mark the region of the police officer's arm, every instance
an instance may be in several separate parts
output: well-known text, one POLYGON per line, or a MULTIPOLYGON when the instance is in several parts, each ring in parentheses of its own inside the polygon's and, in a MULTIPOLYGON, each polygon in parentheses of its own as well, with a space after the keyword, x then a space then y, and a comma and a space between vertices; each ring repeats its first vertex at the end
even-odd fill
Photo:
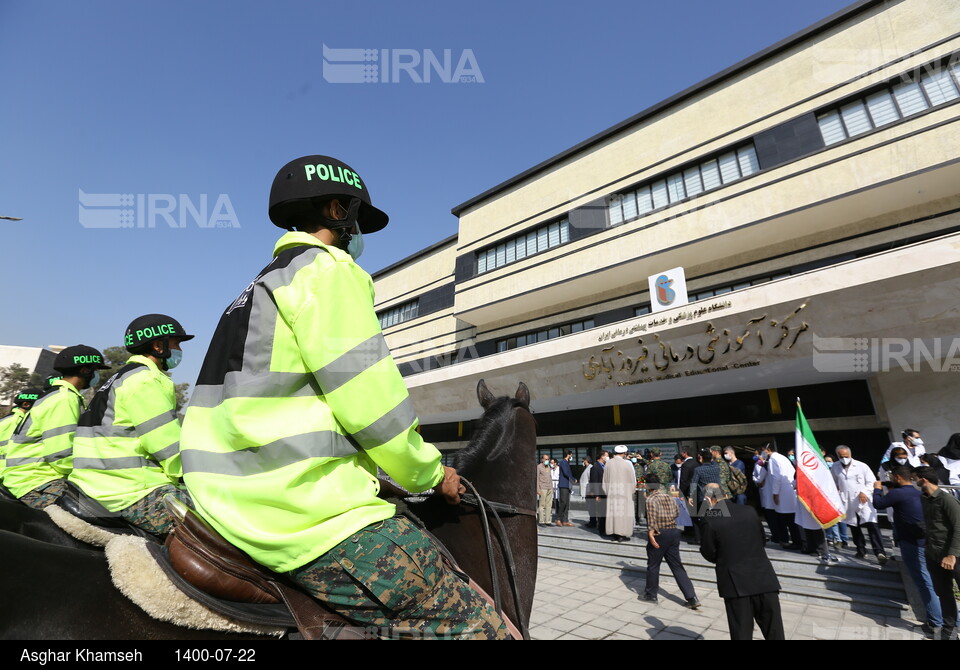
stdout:
POLYGON ((176 413, 175 389, 172 382, 166 383, 145 370, 133 375, 116 389, 115 423, 132 426, 144 455, 157 462, 168 476, 174 479, 182 478, 182 470, 179 443, 180 437, 180 423, 176 413))
POLYGON ((80 412, 80 406, 77 397, 71 393, 63 393, 53 401, 44 405, 42 415, 35 417, 35 425, 40 431, 40 439, 43 443, 44 458, 60 475, 67 476, 72 472, 73 456, 73 443, 80 412))
POLYGON ((353 263, 338 259, 314 275, 316 284, 300 310, 291 320, 290 325, 298 343, 303 361, 316 377, 327 403, 340 425, 373 460, 382 469, 401 485, 415 493, 431 488, 445 481, 440 452, 417 433, 418 421, 402 377, 386 346, 373 305, 373 287, 369 275, 353 263))

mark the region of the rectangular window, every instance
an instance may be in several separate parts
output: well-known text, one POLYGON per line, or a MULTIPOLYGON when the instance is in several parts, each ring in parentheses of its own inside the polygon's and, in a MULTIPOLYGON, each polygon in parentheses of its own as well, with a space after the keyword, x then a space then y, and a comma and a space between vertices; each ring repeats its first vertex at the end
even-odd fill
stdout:
POLYGON ((944 70, 939 72, 926 74, 921 78, 921 82, 929 100, 932 105, 938 105, 949 101, 955 99, 960 96, 948 71, 944 70))
POLYGON ((678 174, 670 175, 667 179, 669 198, 670 203, 676 202, 685 198, 685 193, 683 185, 683 179, 682 174, 678 174))
POLYGON ((864 104, 860 100, 856 100, 841 107, 840 111, 848 136, 852 137, 866 132, 872 129, 871 123, 864 104))
POLYGON ((741 174, 744 177, 759 171, 759 164, 755 150, 752 144, 737 150, 738 163, 740 168, 741 174))
POLYGON ((541 227, 537 232, 537 252, 545 251, 548 247, 548 227, 541 227))
POLYGON ((551 223, 548 228, 548 249, 560 245, 560 228, 559 223, 551 223))
POLYGON ((724 184, 727 184, 740 178, 740 174, 738 166, 737 157, 735 152, 732 151, 719 156, 719 162, 721 177, 724 184))
POLYGON ((637 202, 635 192, 631 191, 623 196, 622 206, 623 210, 623 220, 627 221, 637 217, 637 202))
POLYGON ((829 146, 847 138, 838 111, 832 111, 818 117, 818 123, 825 145, 829 146))
POLYGON ((560 222, 560 244, 564 244, 570 241, 569 232, 569 221, 565 219, 560 222))
POLYGON ((893 93, 902 114, 906 116, 925 110, 928 106, 918 83, 914 82, 907 82, 893 87, 893 93))
POLYGON ((884 90, 867 97, 866 102, 874 126, 879 127, 900 119, 891 94, 888 90, 884 90))
POLYGON ((506 258, 505 263, 509 264, 516 260, 516 242, 513 240, 506 242, 506 258))
POLYGON ((722 185, 718 164, 716 160, 711 160, 701 164, 700 169, 702 176, 704 189, 709 190, 716 188, 722 185))
POLYGON ((661 180, 651 184, 653 202, 654 208, 657 209, 667 206, 669 203, 669 199, 667 193, 667 186, 665 180, 661 180))
POLYGON ((638 207, 638 213, 642 215, 653 210, 654 208, 651 196, 651 190, 649 185, 639 188, 636 192, 636 199, 638 207))
POLYGON ((704 188, 700 176, 699 168, 695 166, 684 171, 683 176, 684 185, 687 195, 691 197, 703 192, 704 188))
POLYGON ((608 208, 609 218, 611 226, 617 225, 623 221, 622 202, 622 197, 619 195, 615 195, 610 198, 608 208))

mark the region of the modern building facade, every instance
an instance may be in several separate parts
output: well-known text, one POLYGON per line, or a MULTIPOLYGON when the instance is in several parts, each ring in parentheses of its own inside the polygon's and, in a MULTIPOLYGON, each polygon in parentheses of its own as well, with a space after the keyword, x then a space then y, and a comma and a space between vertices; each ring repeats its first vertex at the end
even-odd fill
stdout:
POLYGON ((960 399, 960 3, 943 0, 866 1, 854 5, 454 207, 459 233, 376 273, 377 307, 388 343, 410 389, 426 437, 448 450, 462 446, 479 411, 474 390, 481 377, 498 394, 512 394, 521 380, 531 388, 541 448, 584 450, 617 443, 665 446, 723 444, 758 446, 775 439, 781 449, 791 448, 797 397, 823 447, 847 444, 872 464, 903 429, 917 428, 933 451, 960 429, 954 410, 960 399), (648 281, 675 267, 685 271, 688 305, 661 305, 648 281))

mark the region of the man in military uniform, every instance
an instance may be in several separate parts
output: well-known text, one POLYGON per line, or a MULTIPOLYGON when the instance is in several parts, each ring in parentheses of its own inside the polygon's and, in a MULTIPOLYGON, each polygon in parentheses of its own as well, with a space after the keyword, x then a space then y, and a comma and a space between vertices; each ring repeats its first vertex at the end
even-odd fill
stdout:
POLYGON ((362 236, 384 228, 388 216, 372 205, 366 182, 348 165, 328 156, 308 156, 290 162, 278 172, 271 190, 269 214, 274 224, 287 230, 275 246, 273 259, 224 312, 207 353, 181 429, 181 454, 185 481, 199 512, 227 539, 264 566, 285 574, 351 621, 424 636, 506 638, 503 621, 482 597, 443 566, 438 550, 421 531, 395 514, 395 506, 377 497, 379 467, 403 487, 416 492, 434 488, 451 503, 465 490, 453 468, 444 468, 437 448, 423 441, 407 390, 386 345, 373 307, 373 280, 355 261, 363 249, 362 236))

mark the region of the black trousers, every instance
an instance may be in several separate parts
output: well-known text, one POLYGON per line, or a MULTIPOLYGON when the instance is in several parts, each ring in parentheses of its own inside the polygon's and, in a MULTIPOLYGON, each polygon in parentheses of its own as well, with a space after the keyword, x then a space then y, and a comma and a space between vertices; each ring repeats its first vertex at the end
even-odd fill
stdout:
POLYGON ((775 517, 777 521, 778 530, 775 541, 782 544, 789 542, 798 546, 802 545, 802 541, 800 533, 800 528, 794 523, 795 513, 775 513, 775 517))
POLYGON ((953 595, 953 583, 956 582, 960 587, 960 561, 958 561, 953 571, 946 570, 940 566, 940 560, 933 559, 930 555, 926 553, 926 565, 935 591, 940 601, 943 619, 943 625, 941 633, 942 638, 951 639, 956 629, 958 611, 957 602, 953 595))
POLYGON ((804 549, 808 553, 816 553, 820 556, 827 554, 826 539, 825 533, 822 529, 818 530, 803 529, 804 531, 806 543, 804 549))
POLYGON ((726 609, 731 640, 752 640, 754 620, 758 625, 765 640, 784 640, 785 638, 778 593, 773 592, 756 595, 724 599, 726 609))
POLYGON ((866 544, 863 533, 863 528, 867 529, 872 548, 875 554, 883 553, 884 549, 878 524, 874 522, 865 522, 856 526, 848 525, 858 552, 866 553, 866 544))
POLYGON ((558 489, 558 502, 557 521, 569 522, 569 512, 571 492, 571 488, 561 488, 558 489))
POLYGON ((696 593, 692 583, 682 564, 680 550, 680 531, 676 529, 664 529, 656 537, 659 547, 654 547, 649 541, 646 547, 647 563, 645 591, 645 595, 656 597, 659 589, 659 577, 661 561, 666 561, 686 600, 696 599, 696 593))

